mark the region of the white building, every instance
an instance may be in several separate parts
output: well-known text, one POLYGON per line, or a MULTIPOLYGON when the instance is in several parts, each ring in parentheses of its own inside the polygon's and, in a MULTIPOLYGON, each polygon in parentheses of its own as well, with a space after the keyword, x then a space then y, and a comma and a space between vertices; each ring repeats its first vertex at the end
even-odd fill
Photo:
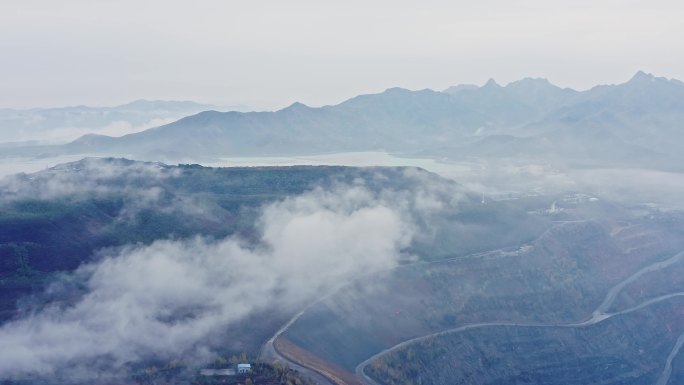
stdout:
POLYGON ((238 374, 242 374, 251 373, 251 366, 252 365, 243 363, 241 364, 237 364, 237 372, 238 374))

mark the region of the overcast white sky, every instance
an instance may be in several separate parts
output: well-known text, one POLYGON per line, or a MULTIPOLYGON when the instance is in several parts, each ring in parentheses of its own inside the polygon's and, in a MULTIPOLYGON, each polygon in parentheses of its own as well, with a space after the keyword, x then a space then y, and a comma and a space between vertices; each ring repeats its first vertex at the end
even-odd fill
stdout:
POLYGON ((154 0, 0 0, 0 107, 37 107, 73 105, 113 105, 140 98, 157 99, 184 99, 223 104, 245 104, 258 109, 280 108, 297 101, 314 106, 337 103, 356 94, 378 92, 393 86, 441 89, 460 83, 483 83, 490 77, 503 84, 526 76, 545 77, 557 85, 583 89, 599 83, 621 83, 640 69, 662 76, 684 79, 684 3, 680 0, 422 0, 308 1, 154 0))

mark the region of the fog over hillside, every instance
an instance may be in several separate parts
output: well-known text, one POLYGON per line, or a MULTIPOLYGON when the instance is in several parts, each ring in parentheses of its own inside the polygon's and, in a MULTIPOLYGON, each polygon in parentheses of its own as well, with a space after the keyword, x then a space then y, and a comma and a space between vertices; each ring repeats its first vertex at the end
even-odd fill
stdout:
POLYGON ((256 248, 243 245, 239 239, 210 240, 199 238, 182 241, 157 241, 148 246, 127 246, 123 250, 100 261, 82 266, 73 274, 85 278, 85 295, 65 309, 50 306, 28 317, 7 323, 0 328, 0 340, 14 349, 3 349, 0 359, 0 378, 22 378, 27 375, 64 375, 64 369, 72 372, 70 378, 100 378, 125 364, 151 357, 171 359, 182 356, 185 360, 211 359, 211 352, 204 341, 255 312, 279 308, 287 310, 312 300, 317 293, 325 293, 351 277, 364 273, 390 268, 396 264, 401 250, 410 242, 412 234, 410 219, 404 219, 395 202, 379 200, 362 187, 327 191, 316 191, 265 207, 260 219, 263 244, 256 248))
POLYGON ((121 160, 88 159, 29 175, 23 174, 2 179, 0 246, 3 324, 0 328, 0 340, 14 348, 0 352, 0 378, 20 381, 29 378, 57 378, 69 382, 126 378, 139 363, 180 360, 193 367, 212 360, 219 352, 255 351, 253 335, 260 327, 268 332, 272 323, 257 320, 265 315, 277 321, 356 277, 392 268, 402 261, 416 258, 411 250, 417 238, 429 239, 428 225, 441 209, 454 208, 467 198, 458 186, 418 169, 362 169, 326 167, 215 169, 192 166, 178 167, 121 160), (254 317, 261 326, 246 329, 242 324, 254 317), (34 297, 21 298, 36 289, 34 297), (19 298, 18 309, 10 300, 19 298))
MULTIPOLYGON (((619 283, 645 267, 662 275, 680 271, 679 260, 657 264, 682 248, 682 212, 645 206, 640 195, 622 194, 622 200, 588 194, 578 185, 558 185, 544 193, 495 199, 417 168, 362 168, 319 166, 221 168, 90 158, 35 173, 5 177, 0 184, 0 284, 2 288, 0 339, 14 347, 1 353, 0 378, 19 383, 36 379, 50 383, 106 383, 114 380, 135 383, 145 368, 178 368, 166 381, 184 383, 217 357, 243 352, 269 360, 269 345, 292 354, 287 341, 294 341, 342 376, 353 376, 354 367, 377 352, 417 335, 435 333, 464 324, 506 319, 512 322, 573 322, 587 315, 613 285, 637 293, 619 298, 620 306, 638 306, 653 295, 668 295, 680 285, 644 280, 637 289, 619 283)), ((392 355, 374 364, 375 377, 395 363, 392 355)), ((655 376, 654 364, 664 359, 660 350, 652 354, 647 376, 655 376)), ((553 184, 520 174, 517 183, 553 184)), ((640 325, 631 321, 617 324, 626 334, 640 325)), ((624 351, 624 358, 632 363, 632 351, 624 351)), ((580 355, 597 354, 595 350, 579 350, 580 355)), ((515 329, 517 341, 528 338, 515 329)), ((671 342, 668 334, 661 350, 671 342)))

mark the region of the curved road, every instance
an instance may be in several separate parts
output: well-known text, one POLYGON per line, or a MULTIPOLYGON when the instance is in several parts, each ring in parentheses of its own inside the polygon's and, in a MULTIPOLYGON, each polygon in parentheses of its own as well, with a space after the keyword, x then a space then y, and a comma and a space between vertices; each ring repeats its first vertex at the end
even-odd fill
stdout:
POLYGON ((317 385, 336 385, 326 377, 314 370, 298 364, 286 358, 278 352, 274 345, 275 340, 281 335, 295 322, 303 315, 306 310, 323 299, 323 297, 307 306, 295 315, 272 336, 263 346, 259 355, 260 360, 267 362, 280 361, 288 365, 292 369, 296 370, 301 374, 310 379, 317 385))
POLYGON ((666 361, 666 364, 663 372, 656 383, 656 385, 666 385, 669 381, 671 375, 672 369, 672 362, 678 353, 684 343, 684 333, 679 336, 676 342, 675 346, 670 353, 666 361))
MULTIPOLYGON (((611 288, 602 302, 588 319, 580 322, 568 323, 527 323, 495 322, 470 324, 407 340, 380 352, 374 355, 358 365, 355 369, 356 376, 367 385, 380 385, 365 374, 365 368, 375 359, 414 343, 437 336, 461 332, 472 329, 487 327, 505 326, 526 327, 581 327, 593 325, 613 317, 630 313, 644 308, 653 304, 677 297, 684 296, 684 292, 673 293, 653 298, 633 307, 614 313, 606 313, 624 287, 645 274, 660 270, 680 261, 684 256, 684 250, 668 259, 654 263, 638 271, 611 288)), ((274 346, 274 342, 311 307, 334 294, 339 289, 346 285, 342 285, 335 290, 311 303, 295 315, 272 336, 264 345, 259 356, 263 361, 271 361, 278 360, 288 365, 314 381, 318 385, 337 385, 315 370, 298 364, 281 355, 274 346)), ((429 262, 422 261, 398 266, 393 269, 406 268, 414 265, 444 263, 460 259, 475 258, 493 254, 497 252, 507 254, 518 248, 505 247, 498 249, 464 256, 429 262)), ((684 334, 682 334, 673 348, 668 358, 662 373, 656 385, 667 385, 671 372, 671 362, 684 344, 684 334)), ((526 244, 532 244, 557 226, 562 226, 566 222, 560 222, 545 231, 533 241, 526 244)), ((587 222, 585 221, 567 221, 571 222, 587 222)))
POLYGON ((594 314, 598 314, 603 313, 609 309, 617 296, 622 290, 625 287, 642 276, 648 273, 660 270, 678 262, 684 257, 684 252, 680 252, 672 257, 662 261, 651 264, 638 271, 626 279, 614 286, 607 294, 604 300, 595 311, 594 314))
MULTIPOLYGON (((265 343, 260 352, 259 359, 266 362, 279 361, 284 363, 311 379, 318 385, 337 385, 318 372, 310 368, 298 364, 281 355, 274 346, 275 340, 283 334, 291 326, 309 309, 313 306, 335 294, 339 290, 349 284, 342 284, 326 295, 317 299, 305 307, 295 315, 285 324, 265 343)), ((514 247, 510 246, 488 251, 434 261, 419 261, 405 264, 394 267, 387 270, 392 270, 411 267, 417 265, 427 265, 451 262, 457 260, 477 258, 498 253, 509 254, 513 254, 524 246, 529 245, 541 238, 554 228, 566 222, 555 224, 546 230, 538 237, 533 241, 519 247, 514 247)), ((567 221, 570 222, 586 222, 584 221, 567 221)), ((369 273, 362 276, 373 274, 369 273)))
MULTIPOLYGON (((382 351, 365 360, 356 367, 355 374, 367 385, 382 385, 366 375, 365 369, 373 360, 412 344, 434 337, 461 332, 478 328, 504 326, 527 327, 582 327, 596 324, 616 316, 627 314, 675 297, 684 297, 684 292, 677 292, 653 298, 633 307, 614 313, 604 313, 610 307, 623 288, 644 274, 660 270, 677 262, 684 256, 684 252, 680 252, 667 260, 656 262, 640 270, 611 288, 602 302, 587 320, 573 323, 528 323, 494 322, 470 324, 415 338, 405 341, 382 351)), ((662 374, 655 385, 666 385, 669 380, 672 371, 671 362, 684 344, 684 334, 682 334, 677 341, 668 357, 662 374)))

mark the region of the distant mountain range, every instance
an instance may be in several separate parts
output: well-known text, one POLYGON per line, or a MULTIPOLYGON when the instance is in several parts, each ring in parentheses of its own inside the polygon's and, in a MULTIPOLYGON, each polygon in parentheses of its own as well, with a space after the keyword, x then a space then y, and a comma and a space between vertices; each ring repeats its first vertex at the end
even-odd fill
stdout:
POLYGON ((112 107, 102 107, 80 106, 53 108, 11 109, 0 109, 0 143, 28 141, 39 142, 69 142, 89 133, 96 133, 117 136, 123 135, 168 123, 189 115, 212 109, 231 110, 246 108, 242 106, 231 106, 223 107, 186 101, 137 100, 126 104, 112 107))
POLYGON ((383 150, 394 153, 452 158, 485 157, 527 159, 587 166, 635 166, 661 168, 676 168, 684 153, 684 83, 639 72, 630 81, 617 85, 600 85, 584 92, 560 88, 543 79, 526 78, 501 87, 492 79, 483 86, 461 85, 441 91, 392 88, 378 94, 357 96, 337 105, 314 108, 298 103, 274 112, 227 112, 205 111, 156 128, 119 137, 87 135, 64 146, 35 146, 1 150, 7 154, 49 155, 89 153, 143 155, 151 159, 309 154, 334 152, 383 150))

